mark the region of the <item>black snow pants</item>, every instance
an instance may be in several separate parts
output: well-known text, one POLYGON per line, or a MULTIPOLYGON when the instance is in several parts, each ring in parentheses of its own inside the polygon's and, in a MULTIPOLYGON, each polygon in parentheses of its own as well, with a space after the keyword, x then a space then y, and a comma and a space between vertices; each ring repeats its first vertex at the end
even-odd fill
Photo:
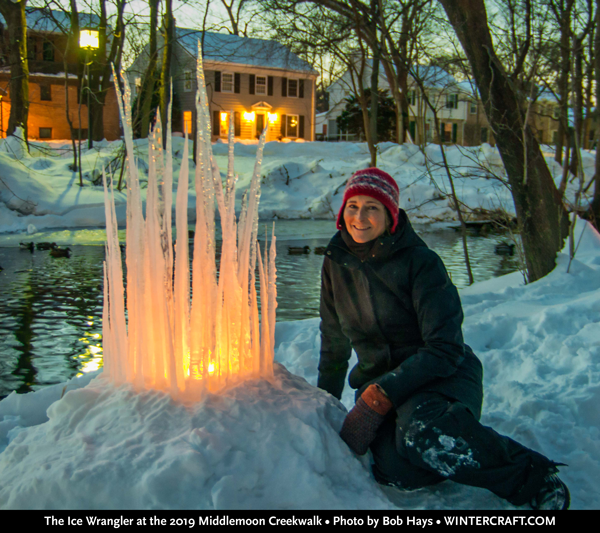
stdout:
POLYGON ((538 492, 546 475, 556 470, 557 463, 505 436, 499 434, 490 428, 482 425, 464 405, 435 392, 423 392, 412 397, 398 408, 395 416, 388 417, 379 429, 376 439, 371 445, 374 461, 373 472, 377 482, 410 490, 437 483, 447 479, 464 484, 488 489, 516 506, 527 504, 538 492))

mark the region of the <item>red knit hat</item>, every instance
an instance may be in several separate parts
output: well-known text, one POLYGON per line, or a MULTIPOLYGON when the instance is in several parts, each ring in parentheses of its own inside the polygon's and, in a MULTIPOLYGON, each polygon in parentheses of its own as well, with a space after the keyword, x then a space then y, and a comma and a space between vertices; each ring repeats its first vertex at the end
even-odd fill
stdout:
POLYGON ((351 177, 347 183, 344 193, 342 205, 337 218, 337 228, 342 229, 343 212, 347 201, 352 197, 362 195, 373 198, 381 202, 387 209, 393 221, 390 233, 394 233, 398 223, 399 205, 399 189, 395 180, 387 173, 375 167, 357 171, 351 177))

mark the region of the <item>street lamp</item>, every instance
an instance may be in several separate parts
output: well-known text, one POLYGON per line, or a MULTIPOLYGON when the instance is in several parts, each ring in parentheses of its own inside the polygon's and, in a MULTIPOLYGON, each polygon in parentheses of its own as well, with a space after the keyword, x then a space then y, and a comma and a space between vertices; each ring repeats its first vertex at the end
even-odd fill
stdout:
MULTIPOLYGON (((89 58, 90 54, 99 48, 99 31, 93 28, 87 27, 80 30, 79 43, 80 49, 86 50, 85 51, 84 77, 86 78, 87 88, 88 127, 88 147, 90 150, 93 146, 92 135, 92 121, 93 119, 90 107, 90 94, 91 90, 90 83, 90 63, 89 58)), ((81 122, 79 125, 81 131, 81 122)))

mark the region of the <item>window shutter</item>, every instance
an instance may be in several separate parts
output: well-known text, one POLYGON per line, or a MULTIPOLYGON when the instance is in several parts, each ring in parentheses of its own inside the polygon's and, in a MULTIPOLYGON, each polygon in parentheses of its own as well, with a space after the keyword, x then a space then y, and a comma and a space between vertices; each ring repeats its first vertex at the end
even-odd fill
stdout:
POLYGON ((241 136, 241 117, 240 112, 234 112, 234 136, 239 137, 241 136))
POLYGON ((214 110, 216 111, 213 111, 213 116, 212 133, 213 135, 218 136, 220 135, 220 113, 218 110, 214 110))
POLYGON ((234 92, 236 93, 240 93, 241 80, 241 76, 240 73, 235 73, 234 76, 234 92))
POLYGON ((299 118, 299 131, 298 136, 301 138, 305 138, 304 132, 305 118, 303 115, 300 115, 299 118))
POLYGON ((273 96, 273 85, 274 79, 272 76, 268 76, 268 96, 273 96))
POLYGON ((282 97, 287 97, 287 78, 282 78, 282 97))
POLYGON ((453 123, 452 128, 452 142, 455 143, 457 142, 458 124, 457 123, 453 123))
POLYGON ((286 115, 282 115, 281 118, 281 135, 285 137, 286 135, 286 129, 287 117, 286 115))
POLYGON ((300 79, 299 82, 299 87, 298 94, 299 98, 304 98, 304 79, 300 79))
POLYGON ((250 95, 254 95, 255 93, 255 76, 254 74, 250 74, 249 77, 249 93, 250 95))
POLYGON ((221 72, 219 71, 215 71, 215 75, 214 80, 215 80, 214 85, 214 91, 217 92, 221 92, 221 72))

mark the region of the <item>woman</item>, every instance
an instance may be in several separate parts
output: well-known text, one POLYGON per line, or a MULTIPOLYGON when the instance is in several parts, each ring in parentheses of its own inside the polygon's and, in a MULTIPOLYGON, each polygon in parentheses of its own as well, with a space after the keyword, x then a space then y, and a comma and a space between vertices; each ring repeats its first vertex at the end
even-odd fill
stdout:
POLYGON ((415 233, 404 211, 399 208, 399 187, 390 175, 374 167, 356 173, 348 180, 337 222, 338 231, 328 246, 323 265, 321 299, 321 351, 318 385, 340 400, 353 347, 359 362, 349 373, 349 385, 356 390, 356 404, 346 417, 340 435, 353 451, 362 455, 370 448, 373 455, 373 472, 377 482, 411 490, 449 479, 461 483, 486 488, 517 506, 528 503, 535 509, 567 509, 570 502, 569 490, 556 474, 558 464, 479 423, 483 396, 481 363, 463 339, 461 327, 463 314, 458 292, 450 280, 441 259, 415 233))

